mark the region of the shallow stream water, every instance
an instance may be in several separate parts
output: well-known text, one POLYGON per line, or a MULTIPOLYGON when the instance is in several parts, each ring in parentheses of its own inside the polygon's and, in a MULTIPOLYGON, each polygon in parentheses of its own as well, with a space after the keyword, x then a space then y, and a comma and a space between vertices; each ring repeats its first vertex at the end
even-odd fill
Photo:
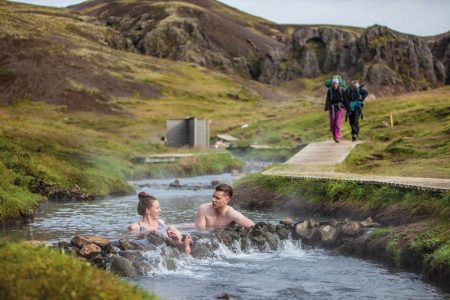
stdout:
MULTIPOLYGON (((213 258, 199 259, 185 256, 176 261, 176 270, 170 270, 162 264, 157 264, 148 276, 129 281, 167 299, 215 299, 228 296, 232 299, 447 299, 450 295, 430 284, 421 281, 418 275, 405 272, 393 272, 380 265, 351 257, 331 255, 327 250, 304 248, 299 241, 283 241, 279 250, 265 252, 235 253, 222 246, 213 258)), ((10 239, 35 239, 50 242, 69 240, 76 234, 104 236, 116 240, 122 238, 133 238, 126 230, 126 225, 140 219, 136 212, 137 196, 132 195, 94 201, 89 203, 48 203, 42 214, 38 215, 32 224, 19 228, 4 230, 0 234, 10 239)), ((180 178, 181 188, 170 188, 169 184, 175 179, 160 179, 136 181, 136 194, 140 191, 145 191, 159 198, 162 210, 161 217, 169 224, 174 224, 183 232, 196 230, 192 227, 197 205, 210 201, 212 193, 210 184, 213 179, 230 183, 234 178, 227 174, 221 175, 180 178)), ((287 213, 272 213, 244 210, 243 213, 255 221, 276 222, 285 217, 292 217, 295 221, 297 216, 287 213)), ((149 261, 154 260, 151 253, 147 253, 149 261)))

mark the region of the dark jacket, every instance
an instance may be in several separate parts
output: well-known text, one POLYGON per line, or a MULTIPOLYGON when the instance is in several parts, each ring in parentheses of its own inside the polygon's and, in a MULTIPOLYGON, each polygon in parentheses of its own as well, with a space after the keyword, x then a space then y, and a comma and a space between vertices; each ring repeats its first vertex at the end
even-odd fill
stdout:
POLYGON ((332 105, 337 106, 343 106, 348 112, 350 109, 349 102, 347 98, 347 94, 344 89, 340 88, 337 90, 333 90, 332 86, 331 88, 328 89, 326 98, 325 107, 325 111, 331 110, 332 109, 332 105))
POLYGON ((368 94, 368 92, 364 87, 360 87, 356 90, 352 90, 349 86, 346 91, 347 98, 349 102, 354 101, 363 101, 367 98, 368 94), (359 96, 361 96, 361 99, 359 99, 359 96))

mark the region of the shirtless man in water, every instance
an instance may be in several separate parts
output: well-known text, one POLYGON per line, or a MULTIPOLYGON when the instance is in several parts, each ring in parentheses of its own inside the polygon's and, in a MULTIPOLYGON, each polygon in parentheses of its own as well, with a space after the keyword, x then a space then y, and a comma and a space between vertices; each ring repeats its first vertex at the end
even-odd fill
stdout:
POLYGON ((244 227, 250 227, 255 225, 252 221, 236 210, 229 206, 233 193, 232 187, 226 184, 221 183, 216 186, 211 203, 206 203, 199 206, 196 218, 196 226, 200 229, 212 228, 213 229, 226 227, 233 222, 244 227))

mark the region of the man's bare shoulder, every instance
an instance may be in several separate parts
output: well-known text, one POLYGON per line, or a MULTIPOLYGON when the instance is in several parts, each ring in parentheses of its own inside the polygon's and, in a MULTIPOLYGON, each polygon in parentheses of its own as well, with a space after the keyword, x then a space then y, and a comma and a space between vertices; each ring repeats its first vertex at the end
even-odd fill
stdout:
POLYGON ((208 211, 212 209, 212 204, 210 203, 203 203, 205 204, 201 204, 198 208, 199 213, 200 212, 204 212, 208 211))
POLYGON ((240 212, 231 207, 229 207, 228 218, 229 218, 236 223, 240 225, 245 227, 249 227, 254 225, 254 223, 253 221, 249 219, 240 212))
POLYGON ((242 215, 241 214, 241 213, 232 207, 231 206, 227 206, 229 207, 228 212, 228 216, 233 217, 242 215))

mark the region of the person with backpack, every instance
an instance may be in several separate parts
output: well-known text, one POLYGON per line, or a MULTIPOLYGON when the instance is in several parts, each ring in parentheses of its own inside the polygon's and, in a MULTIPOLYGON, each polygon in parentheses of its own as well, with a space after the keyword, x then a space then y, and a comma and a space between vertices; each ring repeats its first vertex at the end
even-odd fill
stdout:
POLYGON ((368 95, 368 91, 356 80, 352 80, 350 86, 347 88, 346 93, 349 104, 350 110, 348 110, 348 115, 351 128, 352 141, 356 141, 358 137, 360 129, 359 124, 359 118, 363 119, 363 113, 362 109, 364 105, 364 101, 368 95))
POLYGON ((349 106, 346 93, 344 87, 345 83, 340 76, 336 75, 329 82, 327 79, 326 85, 328 88, 325 105, 325 111, 329 111, 329 120, 330 128, 332 132, 333 138, 336 143, 339 143, 341 138, 341 128, 342 118, 344 114, 344 109, 349 111, 349 106))

